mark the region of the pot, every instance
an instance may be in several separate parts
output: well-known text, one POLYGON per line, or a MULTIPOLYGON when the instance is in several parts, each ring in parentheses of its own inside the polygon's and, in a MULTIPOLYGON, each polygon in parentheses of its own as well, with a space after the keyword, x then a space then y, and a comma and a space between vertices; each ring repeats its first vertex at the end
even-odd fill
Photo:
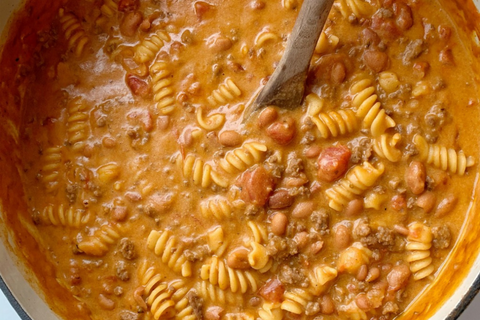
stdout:
MULTIPOLYGON (((15 150, 7 146, 15 146, 14 124, 10 121, 5 121, 3 109, 0 115, 0 160, 2 167, 0 173, 0 288, 5 294, 12 305, 22 319, 60 319, 50 308, 46 301, 52 304, 56 303, 48 299, 40 288, 39 282, 26 265, 22 257, 26 254, 18 243, 27 243, 31 246, 34 242, 26 227, 23 234, 14 236, 7 226, 5 213, 6 203, 14 201, 22 202, 21 197, 9 191, 16 190, 12 185, 21 188, 21 183, 15 165, 15 150)), ((425 320, 456 319, 468 305, 480 289, 480 239, 477 235, 480 228, 480 212, 477 208, 480 200, 480 185, 478 175, 472 203, 457 243, 434 281, 412 304, 398 319, 412 320, 417 319, 425 320)), ((477 12, 480 12, 480 0, 473 0, 475 9, 468 0, 440 0, 446 5, 454 9, 450 12, 457 12, 452 17, 461 26, 466 28, 474 40, 471 48, 473 61, 472 66, 476 71, 477 81, 480 85, 480 20, 477 12), (469 18, 470 23, 465 23, 465 17, 469 18)), ((22 4, 23 0, 0 0, 0 30, 4 30, 0 39, 0 51, 7 32, 9 18, 22 4)), ((29 263, 36 260, 30 256, 29 263)), ((15 208, 22 209, 21 203, 15 208)), ((50 284, 56 280, 50 278, 50 284)))

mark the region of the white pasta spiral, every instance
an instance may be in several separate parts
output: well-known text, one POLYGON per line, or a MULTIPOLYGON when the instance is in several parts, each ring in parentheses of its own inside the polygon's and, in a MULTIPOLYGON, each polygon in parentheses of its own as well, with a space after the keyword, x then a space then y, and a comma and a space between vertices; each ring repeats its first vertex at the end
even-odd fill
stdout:
POLYGON ((281 309, 298 315, 303 314, 308 303, 313 300, 313 295, 309 291, 302 289, 298 288, 294 288, 284 293, 284 300, 281 305, 281 309))
POLYGON ((334 50, 337 46, 340 40, 337 36, 333 35, 328 35, 324 32, 322 32, 316 45, 315 50, 314 52, 319 55, 325 54, 326 53, 331 50, 334 50))
POLYGON ((318 296, 324 292, 326 288, 327 283, 333 280, 337 277, 338 273, 336 269, 325 265, 318 266, 314 266, 309 275, 311 289, 312 293, 318 296))
POLYGON ((366 320, 368 319, 367 315, 364 310, 358 307, 358 306, 355 301, 353 301, 348 304, 346 304, 339 306, 339 308, 338 312, 341 317, 346 319, 353 320, 366 320))
POLYGON ((225 251, 228 247, 229 243, 229 241, 225 239, 225 237, 223 229, 221 226, 215 226, 212 231, 211 229, 207 234, 207 240, 209 248, 214 254, 220 257, 222 256, 225 251))
POLYGON ((226 188, 229 184, 229 181, 227 180, 212 168, 210 164, 204 162, 199 158, 191 154, 187 155, 185 159, 183 160, 181 155, 179 154, 176 159, 177 164, 181 169, 185 178, 191 178, 194 184, 201 187, 205 188, 209 187, 213 183, 217 184, 218 186, 226 188))
POLYGON ((265 226, 257 222, 252 221, 248 221, 247 225, 251 231, 253 235, 254 241, 258 243, 266 243, 268 240, 268 234, 267 230, 265 226))
POLYGON ((223 290, 217 286, 213 285, 207 281, 200 281, 196 283, 195 288, 199 294, 202 298, 216 304, 221 304, 225 305, 226 304, 231 305, 236 304, 240 304, 243 302, 242 295, 234 294, 230 291, 223 290))
POLYGON ((255 40, 255 47, 260 48, 264 46, 267 42, 272 42, 281 41, 281 37, 277 34, 273 32, 267 31, 261 31, 257 36, 255 40))
POLYGON ((42 177, 41 179, 45 186, 47 192, 52 193, 58 190, 59 178, 60 171, 62 164, 62 152, 61 154, 62 147, 58 146, 54 147, 50 147, 43 150, 42 159, 43 165, 41 169, 42 177))
POLYGON ((138 63, 145 63, 154 60, 157 54, 161 49, 164 46, 165 42, 169 42, 171 39, 168 33, 164 31, 160 30, 154 34, 150 37, 144 39, 140 44, 135 47, 134 60, 138 63))
POLYGON ((75 53, 77 57, 81 56, 85 47, 89 41, 89 39, 86 34, 82 26, 80 21, 74 14, 70 13, 66 13, 64 8, 59 9, 59 13, 61 28, 64 34, 65 39, 67 40, 69 49, 75 53))
POLYGON ((118 1, 112 0, 105 0, 100 9, 102 15, 96 20, 97 27, 98 26, 100 26, 108 22, 108 20, 115 16, 118 12, 118 1))
POLYGON ((332 187, 326 190, 326 194, 329 199, 329 207, 337 211, 341 211, 346 204, 362 194, 369 188, 373 186, 377 180, 383 173, 385 168, 382 163, 379 162, 376 169, 370 162, 365 162, 361 165, 356 165, 349 170, 344 178, 339 181, 332 187))
POLYGON ((150 74, 152 79, 152 83, 153 99, 155 103, 156 110, 164 114, 170 114, 175 109, 176 103, 174 92, 172 85, 172 80, 171 78, 172 74, 167 62, 163 61, 156 61, 150 68, 150 74))
POLYGON ((261 308, 258 312, 259 318, 261 320, 282 320, 283 318, 283 312, 281 308, 281 304, 278 303, 264 302, 261 308))
POLYGON ((222 127, 225 121, 225 115, 220 113, 217 113, 206 116, 203 113, 203 108, 198 106, 196 114, 197 122, 201 128, 207 131, 211 131, 219 129, 222 127))
POLYGON ((428 144, 426 140, 422 136, 418 134, 414 136, 414 143, 420 155, 420 160, 425 162, 428 164, 432 164, 436 167, 445 171, 449 171, 454 174, 464 175, 467 168, 473 166, 475 163, 475 159, 471 156, 467 157, 462 150, 456 151, 453 149, 442 146, 432 144, 428 144))
POLYGON ((249 289, 253 292, 257 292, 258 286, 257 281, 253 275, 248 271, 238 270, 233 269, 227 266, 224 261, 215 256, 213 256, 211 261, 201 267, 200 275, 203 280, 208 280, 211 284, 219 286, 222 290, 230 289, 233 293, 237 292, 246 293, 249 289))
POLYGON ((229 173, 237 173, 245 170, 257 163, 261 162, 267 149, 266 145, 258 142, 248 142, 242 146, 233 150, 227 152, 224 158, 220 160, 220 167, 225 171, 229 173))
POLYGON ((83 252, 88 255, 97 256, 104 256, 107 252, 110 246, 116 242, 120 237, 122 230, 119 224, 107 224, 100 227, 94 234, 94 235, 82 241, 78 244, 78 248, 83 252))
POLYGON ((373 8, 369 3, 364 0, 341 0, 337 2, 337 6, 339 10, 344 18, 348 18, 352 14, 358 18, 365 17, 371 15, 373 8))
POLYGON ((393 128, 396 124, 395 122, 391 117, 386 114, 385 110, 381 107, 381 103, 378 101, 378 97, 375 93, 375 89, 372 84, 372 81, 368 79, 364 79, 356 82, 351 87, 350 91, 354 98, 352 102, 353 107, 357 109, 356 114, 357 118, 363 119, 363 128, 369 128, 373 136, 377 137, 384 133, 389 128, 393 128))
POLYGON ((42 223, 46 224, 50 224, 54 226, 61 226, 75 228, 79 228, 86 224, 90 221, 91 215, 89 211, 78 209, 76 210, 72 207, 64 208, 66 207, 62 204, 57 208, 52 205, 45 207, 41 215, 41 219, 42 223))
POLYGON ((71 101, 70 101, 67 108, 68 112, 67 126, 68 142, 74 152, 82 152, 89 134, 89 121, 88 106, 81 98, 77 98, 71 101))
POLYGON ((397 162, 401 159, 402 153, 396 146, 400 142, 401 136, 398 132, 392 136, 387 134, 383 134, 375 139, 373 145, 373 150, 379 157, 384 158, 392 162, 397 162))
POLYGON ((414 280, 420 280, 426 278, 434 272, 434 268, 432 261, 430 249, 432 245, 433 235, 430 228, 419 222, 414 222, 409 225, 409 232, 407 239, 406 249, 409 253, 406 258, 406 261, 410 263, 410 269, 413 274, 414 280))
POLYGON ((174 272, 181 273, 183 277, 188 277, 192 276, 192 263, 188 261, 184 253, 184 246, 170 230, 160 231, 152 230, 147 239, 147 248, 153 251, 157 256, 161 257, 163 263, 167 264, 174 272))
POLYGON ((227 103, 241 96, 242 92, 231 78, 227 78, 224 83, 220 84, 218 88, 212 92, 212 93, 208 98, 209 103, 213 106, 222 105, 227 103))
POLYGON ((232 206, 229 201, 225 198, 220 197, 216 197, 207 200, 200 203, 200 208, 202 215, 206 218, 210 217, 214 217, 218 220, 222 221, 231 217, 233 211, 232 206))

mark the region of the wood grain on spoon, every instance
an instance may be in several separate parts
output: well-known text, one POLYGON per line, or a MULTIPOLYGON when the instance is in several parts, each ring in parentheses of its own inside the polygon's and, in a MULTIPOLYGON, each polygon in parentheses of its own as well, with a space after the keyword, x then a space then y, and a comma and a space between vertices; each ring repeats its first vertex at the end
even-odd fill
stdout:
POLYGON ((292 109, 297 107, 301 104, 303 97, 308 68, 317 42, 324 25, 327 19, 334 0, 305 0, 302 6, 290 37, 284 54, 275 71, 252 105, 245 111, 245 120, 253 112, 267 105, 274 105, 281 108, 292 109))

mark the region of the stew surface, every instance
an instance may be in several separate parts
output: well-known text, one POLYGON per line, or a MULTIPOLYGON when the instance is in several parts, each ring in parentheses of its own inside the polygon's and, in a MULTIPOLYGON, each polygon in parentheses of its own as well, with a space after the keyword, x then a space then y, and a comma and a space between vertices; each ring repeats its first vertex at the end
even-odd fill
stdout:
POLYGON ((455 243, 470 205, 477 171, 479 143, 470 132, 479 126, 478 91, 461 31, 437 1, 415 0, 337 0, 312 58, 303 105, 290 112, 271 105, 244 121, 244 113, 274 70, 281 57, 302 1, 292 0, 216 1, 88 0, 64 2, 61 7, 52 4, 50 17, 39 30, 22 38, 35 37, 34 66, 19 66, 18 78, 26 85, 18 88, 24 107, 18 138, 22 161, 19 165, 30 217, 21 221, 38 243, 38 250, 52 264, 55 280, 75 298, 76 318, 93 319, 318 319, 384 320, 396 318, 433 279, 455 243))

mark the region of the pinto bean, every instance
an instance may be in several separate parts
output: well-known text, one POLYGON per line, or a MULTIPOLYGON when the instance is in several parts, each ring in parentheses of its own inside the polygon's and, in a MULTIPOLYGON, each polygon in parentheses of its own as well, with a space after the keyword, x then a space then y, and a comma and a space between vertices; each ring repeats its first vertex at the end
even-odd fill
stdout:
POLYGON ((368 269, 367 265, 362 265, 358 271, 356 276, 357 280, 362 281, 364 281, 366 278, 368 274, 368 269))
POLYGON ((300 250, 305 248, 308 243, 308 233, 304 231, 296 234, 293 239, 297 244, 297 245, 300 250))
POLYGON ((372 309, 372 306, 370 301, 365 293, 362 293, 356 296, 355 301, 358 307, 363 310, 366 311, 368 311, 372 309))
POLYGON ((363 55, 363 60, 368 67, 373 71, 377 73, 379 73, 384 70, 388 68, 389 59, 388 55, 384 52, 374 49, 369 49, 371 50, 366 50, 363 55))
POLYGON ((278 303, 282 301, 283 300, 283 296, 285 289, 285 287, 282 282, 277 279, 269 279, 259 290, 259 295, 263 297, 266 300, 271 302, 278 303))
POLYGON ((277 111, 273 106, 269 106, 262 110, 257 119, 257 124, 259 128, 263 128, 266 127, 271 124, 276 120, 278 116, 278 112, 277 111))
POLYGON ((332 81, 332 83, 338 85, 342 83, 345 79, 347 70, 343 62, 336 62, 332 67, 330 71, 330 78, 332 81))
POLYGON ((128 12, 137 10, 139 6, 139 0, 120 0, 118 4, 118 10, 122 12, 128 12))
POLYGON ((426 171, 425 167, 422 162, 416 161, 412 161, 406 171, 405 178, 407 185, 414 194, 418 195, 424 192, 425 187, 426 171))
POLYGON ((116 221, 123 221, 126 219, 127 215, 128 212, 126 207, 122 206, 115 206, 112 211, 111 216, 112 219, 116 221))
POLYGON ((409 268, 406 264, 402 264, 392 268, 392 269, 387 276, 387 279, 389 291, 393 291, 395 292, 405 287, 408 283, 409 278, 411 274, 411 272, 409 268))
POLYGON ((221 319, 221 315, 224 311, 224 309, 218 306, 211 306, 210 308, 209 306, 205 312, 205 319, 208 320, 219 320, 221 319))
POLYGON ((114 138, 107 136, 103 138, 102 141, 103 146, 107 148, 114 148, 116 145, 116 140, 114 138))
POLYGON ((98 299, 98 303, 102 309, 107 310, 113 310, 115 307, 115 302, 104 295, 103 294, 99 294, 98 299))
POLYGON ((316 145, 312 145, 304 150, 304 155, 308 158, 317 158, 321 152, 322 148, 316 145))
POLYGON ((377 33, 370 28, 364 28, 361 33, 361 37, 362 43, 366 46, 374 45, 378 45, 379 44, 381 40, 377 33))
POLYGON ((367 275, 365 279, 366 282, 372 282, 378 279, 380 275, 380 269, 376 267, 371 267, 373 268, 370 268, 367 275))
POLYGON ((294 197, 290 195, 288 191, 284 189, 281 189, 277 190, 270 196, 269 201, 269 207, 273 209, 281 209, 289 207, 293 204, 294 200, 294 197))
POLYGON ((395 2, 394 6, 393 6, 396 18, 395 19, 396 25, 402 30, 407 30, 411 28, 413 24, 413 16, 411 8, 407 4, 400 2, 395 2))
POLYGON ((364 206, 364 202, 362 200, 358 199, 354 199, 349 202, 345 208, 344 211, 345 216, 349 217, 353 217, 359 215, 362 211, 364 206))
POLYGON ((246 202, 261 206, 265 205, 273 189, 274 183, 273 179, 267 171, 263 166, 255 166, 241 175, 239 179, 239 183, 242 189, 240 196, 246 202))
POLYGON ((296 131, 295 121, 292 117, 288 117, 282 121, 277 121, 273 123, 267 128, 266 133, 272 139, 277 143, 281 145, 288 145, 293 139, 295 135, 296 131))
POLYGON ((304 201, 306 202, 301 202, 295 206, 295 207, 292 212, 292 217, 297 218, 305 218, 309 216, 313 212, 315 205, 313 201, 304 201))
POLYGON ((281 236, 285 234, 288 223, 288 218, 285 213, 279 212, 278 212, 273 215, 271 222, 271 229, 274 234, 278 236, 281 236))
POLYGON ((230 268, 237 269, 246 269, 250 268, 250 266, 248 260, 248 256, 249 252, 248 249, 244 248, 245 247, 241 247, 237 249, 236 249, 229 254, 227 260, 227 264, 230 268))
POLYGON ((330 314, 334 313, 335 309, 335 305, 333 299, 328 295, 323 295, 320 301, 321 311, 324 314, 330 315, 330 314))
POLYGON ((432 192, 428 191, 418 197, 416 201, 416 205, 424 210, 425 213, 429 213, 434 207, 436 202, 436 195, 432 192))
POLYGON ((457 196, 451 194, 447 196, 439 203, 436 210, 435 215, 436 218, 440 218, 446 215, 452 211, 456 205, 458 201, 458 200, 457 196))
POLYGON ((149 87, 147 83, 143 80, 131 74, 128 74, 126 80, 128 86, 134 95, 141 96, 139 97, 144 97, 148 95, 149 91, 149 87))
POLYGON ((234 147, 239 145, 242 143, 242 139, 241 135, 237 132, 236 131, 228 130, 229 131, 224 131, 219 135, 218 139, 220 144, 227 147, 234 147))
POLYGON ((207 39, 207 45, 210 50, 216 53, 222 52, 227 50, 231 48, 233 44, 233 42, 228 38, 222 35, 218 34, 214 34, 207 39))
POLYGON ((390 203, 393 210, 397 211, 401 211, 401 210, 406 208, 407 204, 406 199, 404 194, 398 194, 394 196, 393 196, 390 203))
POLYGON ((418 76, 420 78, 424 78, 426 75, 430 67, 430 65, 428 62, 420 61, 419 62, 415 62, 413 65, 413 70, 414 74, 418 76))
POLYGON ((345 249, 346 248, 350 245, 351 239, 351 232, 348 227, 342 224, 340 224, 333 228, 334 233, 333 236, 333 243, 336 249, 341 250, 345 249))
POLYGON ((329 182, 331 182, 335 180, 344 174, 347 170, 348 166, 348 162, 351 156, 351 151, 346 147, 342 145, 337 146, 329 147, 323 150, 318 159, 318 170, 317 174, 319 179, 329 182))
POLYGON ((130 12, 125 15, 120 26, 120 30, 122 34, 129 37, 134 36, 137 30, 143 19, 142 13, 138 12, 130 12))

